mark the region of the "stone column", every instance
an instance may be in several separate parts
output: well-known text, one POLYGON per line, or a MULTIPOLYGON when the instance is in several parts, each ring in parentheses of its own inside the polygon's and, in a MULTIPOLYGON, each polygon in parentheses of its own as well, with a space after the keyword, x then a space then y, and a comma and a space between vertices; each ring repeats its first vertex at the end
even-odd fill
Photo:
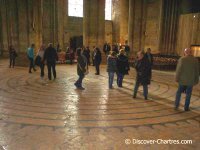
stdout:
POLYGON ((98 22, 97 20, 98 24, 98 40, 97 44, 100 49, 103 49, 103 47, 105 40, 105 0, 99 0, 98 11, 98 22))
POLYGON ((7 13, 7 7, 6 0, 0 0, 0 6, 1 22, 1 32, 2 32, 1 36, 1 40, 0 42, 2 42, 1 44, 2 54, 6 53, 5 55, 7 55, 7 49, 9 44, 10 37, 8 35, 8 28, 7 24, 8 20, 7 13))
POLYGON ((135 0, 129 0, 129 10, 128 25, 128 45, 130 46, 131 56, 133 53, 133 40, 134 36, 133 38, 134 34, 133 35, 134 27, 134 12, 135 0))
POLYGON ((88 45, 89 43, 89 23, 90 21, 89 16, 90 18, 89 14, 89 10, 90 6, 89 8, 90 2, 90 0, 83 0, 83 45, 88 45))
POLYGON ((58 30, 58 42, 60 45, 60 47, 63 51, 64 49, 64 22, 66 18, 66 7, 65 3, 66 4, 64 1, 66 0, 57 0, 57 18, 58 28, 57 26, 58 30))
POLYGON ((128 19, 129 13, 128 8, 129 4, 129 0, 121 0, 120 3, 120 23, 119 21, 120 27, 120 41, 118 41, 122 44, 125 44, 125 41, 128 40, 128 19))
POLYGON ((161 47, 160 45, 161 49, 161 53, 166 54, 174 54, 175 50, 175 48, 177 40, 176 40, 178 28, 178 23, 179 11, 176 10, 178 10, 180 5, 179 0, 163 0, 163 19, 162 34, 161 47))

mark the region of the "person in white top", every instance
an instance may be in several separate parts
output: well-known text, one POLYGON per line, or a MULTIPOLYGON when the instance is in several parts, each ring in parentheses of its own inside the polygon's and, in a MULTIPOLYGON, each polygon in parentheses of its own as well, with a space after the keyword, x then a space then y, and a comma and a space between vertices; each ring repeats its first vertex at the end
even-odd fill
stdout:
POLYGON ((44 66, 45 68, 44 60, 45 46, 43 43, 38 51, 37 55, 40 57, 40 66, 41 74, 40 75, 43 80, 44 74, 44 66))

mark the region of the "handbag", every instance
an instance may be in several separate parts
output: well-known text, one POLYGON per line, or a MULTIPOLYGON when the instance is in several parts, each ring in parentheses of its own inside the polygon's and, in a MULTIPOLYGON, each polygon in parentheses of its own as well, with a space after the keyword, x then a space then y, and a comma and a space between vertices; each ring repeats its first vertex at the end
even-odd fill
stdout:
POLYGON ((35 59, 35 65, 40 66, 41 62, 41 58, 38 54, 35 59))

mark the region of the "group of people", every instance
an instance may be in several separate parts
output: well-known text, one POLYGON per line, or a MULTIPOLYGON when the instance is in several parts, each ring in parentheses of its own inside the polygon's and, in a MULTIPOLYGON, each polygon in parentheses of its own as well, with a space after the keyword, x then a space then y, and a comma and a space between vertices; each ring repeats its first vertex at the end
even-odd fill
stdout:
POLYGON ((35 61, 34 63, 34 50, 35 46, 33 43, 27 50, 27 56, 30 62, 29 69, 29 73, 32 73, 32 68, 35 72, 36 71, 35 67, 35 63, 36 64, 40 67, 41 73, 40 75, 43 80, 44 74, 44 72, 45 60, 47 65, 48 71, 48 79, 51 80, 52 80, 52 73, 53 71, 53 76, 55 80, 56 78, 56 61, 58 60, 58 56, 55 48, 54 48, 52 43, 49 43, 47 48, 45 48, 45 45, 41 45, 41 46, 38 51, 35 61))
POLYGON ((125 45, 120 45, 122 44, 117 43, 113 45, 112 44, 112 48, 109 43, 105 42, 104 46, 103 47, 103 51, 107 57, 110 53, 110 51, 114 51, 117 55, 121 49, 124 49, 125 52, 127 57, 129 58, 130 52, 130 48, 128 44, 128 40, 127 42, 126 40, 125 45))
MULTIPOLYGON (((175 109, 178 109, 181 97, 181 93, 186 93, 186 97, 184 109, 187 111, 189 110, 190 101, 192 93, 193 86, 198 84, 199 80, 200 72, 200 68, 198 60, 193 56, 190 48, 186 48, 184 51, 184 56, 179 59, 176 70, 176 80, 178 83, 178 89, 176 93, 175 105, 175 109)), ((109 89, 113 88, 114 75, 117 74, 117 83, 118 87, 123 87, 123 80, 125 75, 127 75, 130 69, 129 64, 129 57, 128 59, 130 49, 127 45, 124 48, 119 50, 119 52, 111 50, 109 45, 107 42, 104 46, 103 50, 107 56, 108 85, 109 89)), ((34 57, 34 50, 35 46, 33 43, 27 50, 27 55, 30 62, 29 69, 29 73, 32 73, 32 70, 36 71, 35 64, 36 64, 40 67, 41 73, 40 75, 42 79, 44 76, 44 67, 46 62, 48 70, 48 80, 52 80, 52 71, 54 79, 56 79, 56 62, 58 58, 57 52, 52 43, 49 43, 47 49, 43 44, 39 49, 35 60, 34 57)), ((133 92, 133 98, 136 98, 139 86, 142 85, 143 87, 143 94, 146 101, 148 98, 148 85, 150 84, 152 76, 153 56, 149 47, 146 52, 140 50, 137 54, 137 58, 135 62, 136 76, 136 80, 133 92)), ((77 73, 79 77, 77 81, 74 84, 78 89, 83 90, 82 82, 84 78, 88 73, 88 67, 90 64, 90 52, 89 47, 85 48, 79 48, 76 50, 77 60, 77 73)), ((94 65, 96 69, 96 75, 100 74, 100 66, 102 59, 101 52, 98 47, 93 47, 92 60, 94 65)), ((15 60, 17 56, 16 50, 15 50, 12 45, 9 48, 10 64, 10 68, 15 66, 15 60)))

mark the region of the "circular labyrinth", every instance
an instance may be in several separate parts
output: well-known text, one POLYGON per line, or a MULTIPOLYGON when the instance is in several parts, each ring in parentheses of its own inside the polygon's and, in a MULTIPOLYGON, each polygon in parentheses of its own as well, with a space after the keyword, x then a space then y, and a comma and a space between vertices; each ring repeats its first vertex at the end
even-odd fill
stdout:
POLYGON ((149 88, 149 100, 144 100, 142 94, 142 89, 139 89, 138 96, 136 99, 132 99, 132 93, 134 82, 134 72, 131 71, 130 75, 126 77, 122 88, 117 88, 116 84, 114 84, 115 89, 109 90, 107 84, 107 75, 104 68, 101 76, 95 76, 94 73, 93 67, 90 67, 90 73, 83 81, 86 89, 82 91, 75 89, 73 84, 77 78, 75 66, 61 66, 63 65, 57 67, 57 71, 58 77, 55 81, 41 80, 39 76, 39 71, 29 75, 26 68, 9 69, 1 67, 0 74, 0 119, 7 123, 28 125, 60 127, 83 128, 100 128, 127 127, 147 125, 152 125, 182 122, 187 121, 194 121, 199 122, 200 102, 199 103, 200 96, 197 90, 199 86, 195 90, 191 100, 191 107, 192 111, 184 112, 182 109, 184 101, 183 99, 179 111, 174 111, 173 106, 176 90, 175 84, 170 82, 169 77, 156 75, 156 77, 149 88))

